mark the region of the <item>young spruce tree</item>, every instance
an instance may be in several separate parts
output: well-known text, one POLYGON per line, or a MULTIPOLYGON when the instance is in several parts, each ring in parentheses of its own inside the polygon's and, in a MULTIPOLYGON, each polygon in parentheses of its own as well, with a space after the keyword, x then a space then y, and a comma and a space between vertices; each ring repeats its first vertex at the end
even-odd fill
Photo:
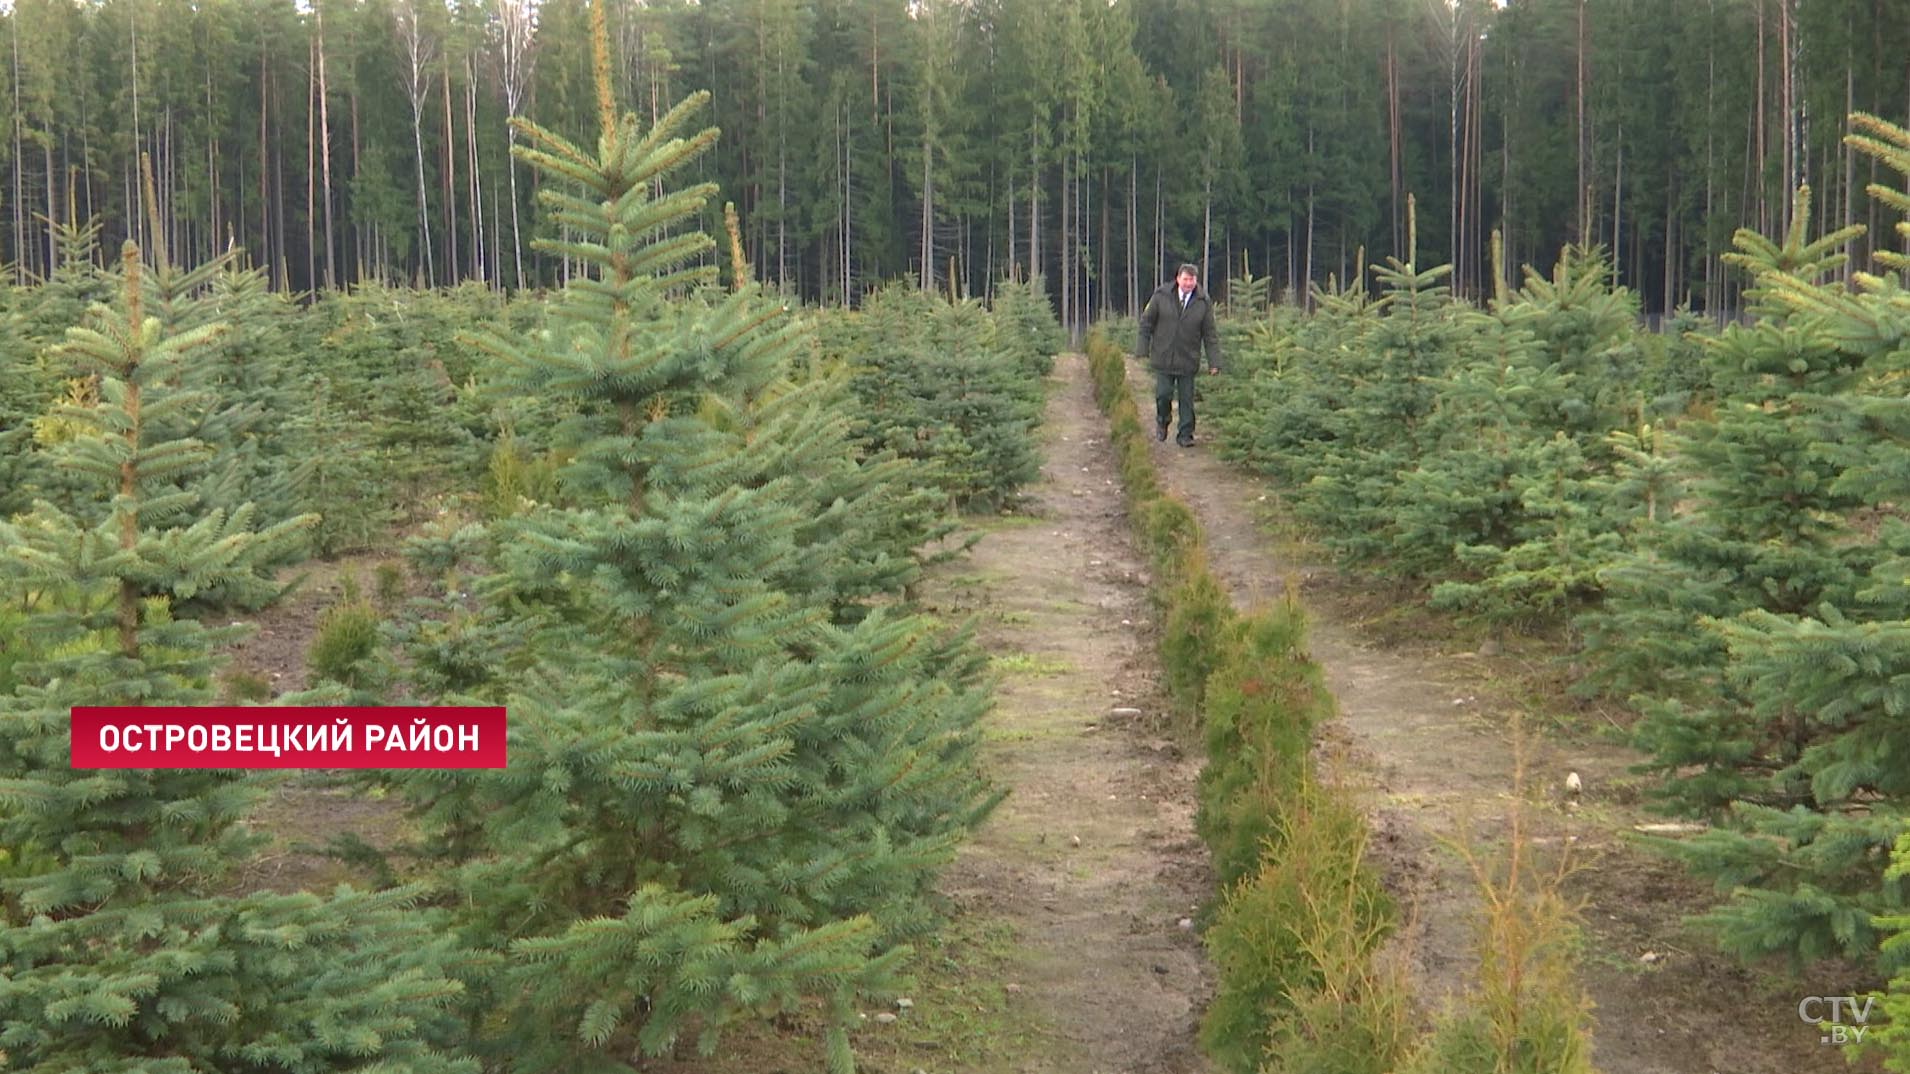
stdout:
POLYGON ((461 885, 468 933, 501 956, 475 1020, 488 1054, 506 1070, 624 1071, 691 1038, 706 1052, 737 1019, 808 1010, 823 1019, 829 1070, 853 1069, 847 1033, 859 996, 890 988, 908 939, 932 924, 923 899, 934 872, 992 801, 976 770, 976 723, 988 703, 973 646, 864 597, 868 586, 907 580, 877 562, 890 553, 881 500, 845 472, 849 441, 837 387, 792 378, 792 363, 813 346, 796 320, 752 285, 722 295, 700 259, 714 243, 690 223, 713 193, 708 184, 660 193, 663 180, 712 145, 717 132, 683 133, 703 94, 681 103, 645 131, 612 103, 602 4, 593 5, 600 128, 590 149, 522 119, 520 157, 548 177, 541 197, 572 239, 541 243, 584 269, 550 304, 546 328, 530 336, 490 332, 478 339, 519 391, 564 400, 572 417, 556 431, 562 487, 556 499, 489 527, 423 542, 416 560, 442 567, 464 556, 493 568, 472 590, 492 610, 484 635, 523 643, 482 649, 511 665, 464 681, 508 700, 513 730, 508 771, 422 774, 402 784, 461 885))
POLYGON ((1910 591, 1900 581, 1910 536, 1893 517, 1905 487, 1896 477, 1906 456, 1880 404, 1900 395, 1902 307, 1887 294, 1899 284, 1869 276, 1886 295, 1851 295, 1827 277, 1856 228, 1807 241, 1808 191, 1802 191, 1794 230, 1783 244, 1741 233, 1736 261, 1756 277, 1759 322, 1727 329, 1709 345, 1718 410, 1712 419, 1684 422, 1675 441, 1693 475, 1682 513, 1645 533, 1640 553, 1612 572, 1611 608, 1596 619, 1595 643, 1625 637, 1606 664, 1621 680, 1637 683, 1644 716, 1637 735, 1664 774, 1667 801, 1721 822, 1703 836, 1666 846, 1731 898, 1708 917, 1726 948, 1745 956, 1874 958, 1881 939, 1875 915, 1904 909, 1905 882, 1882 877, 1910 785, 1899 759, 1910 743, 1902 734, 1903 618, 1910 610, 1910 591))
POLYGON ((0 1052, 8 1069, 177 1074, 270 1069, 308 1074, 376 1068, 450 1074, 472 1068, 433 1047, 458 986, 441 971, 448 954, 412 891, 230 894, 231 872, 253 845, 240 823, 259 786, 242 773, 204 770, 76 770, 70 766, 69 711, 75 705, 210 704, 214 644, 226 634, 171 614, 172 603, 219 585, 242 597, 261 587, 258 570, 309 518, 254 530, 250 508, 193 516, 194 494, 178 485, 209 453, 202 443, 163 432, 213 405, 204 393, 180 386, 180 367, 221 330, 215 322, 175 333, 147 311, 138 251, 129 242, 122 257, 121 300, 68 338, 76 373, 97 378, 98 402, 73 417, 81 430, 61 462, 107 489, 108 514, 95 521, 44 504, 0 527, 0 650, 26 655, 0 670, 0 846, 10 855, 0 867, 0 1052))
MULTIPOLYGON (((1902 761, 1910 741, 1903 719, 1910 683, 1910 533, 1900 509, 1910 488, 1910 453, 1902 379, 1910 359, 1903 342, 1910 325, 1902 255, 1880 252, 1885 274, 1854 273, 1855 289, 1820 283, 1773 264, 1759 276, 1765 302, 1819 350, 1837 354, 1853 372, 1839 379, 1845 389, 1822 405, 1826 430, 1810 447, 1830 473, 1826 493, 1842 503, 1832 554, 1803 578, 1833 577, 1843 584, 1802 608, 1759 608, 1720 626, 1730 682, 1781 747, 1752 753, 1753 761, 1781 762, 1735 804, 1732 829, 1707 835, 1687 852, 1697 868, 1732 886, 1734 898, 1711 916, 1731 946, 1748 953, 1873 955, 1884 934, 1910 923, 1910 876, 1883 866, 1910 818, 1910 775, 1902 761)), ((1851 143, 1900 173, 1910 174, 1910 131, 1858 114, 1851 143)), ((1882 965, 1902 973, 1910 964, 1910 951, 1898 940, 1882 947, 1882 965)), ((1910 219, 1910 198, 1877 184, 1871 195, 1910 219)))

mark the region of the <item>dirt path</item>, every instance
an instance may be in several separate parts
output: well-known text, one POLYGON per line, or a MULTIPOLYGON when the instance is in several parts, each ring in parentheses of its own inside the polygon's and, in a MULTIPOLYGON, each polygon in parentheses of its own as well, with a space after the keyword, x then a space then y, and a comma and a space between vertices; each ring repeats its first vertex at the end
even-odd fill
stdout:
POLYGON ((1092 401, 1084 358, 1064 355, 1047 411, 1043 477, 1030 491, 1027 513, 991 528, 967 565, 969 583, 994 619, 984 638, 1006 676, 991 730, 990 771, 1014 791, 946 874, 941 889, 966 910, 1011 923, 1020 949, 1020 996, 1039 1011, 1045 1029, 1013 1070, 1075 1074, 1190 1074, 1210 1069, 1194 1047, 1195 1027, 1212 985, 1198 938, 1181 924, 1212 889, 1204 849, 1193 832, 1194 787, 1199 765, 1164 738, 1143 569, 1131 540, 1102 420, 1092 401))
MULTIPOLYGON (((1475 969, 1476 889, 1460 860, 1439 841, 1465 831, 1488 837, 1501 830, 1505 801, 1514 791, 1515 756, 1508 718, 1531 705, 1508 691, 1502 668, 1434 633, 1376 641, 1360 620, 1375 611, 1373 595, 1330 566, 1274 546, 1261 521, 1279 508, 1270 486, 1215 457, 1209 436, 1191 450, 1157 442, 1154 452, 1164 484, 1191 504, 1205 531, 1214 568, 1240 608, 1280 598, 1291 583, 1310 613, 1310 646, 1337 700, 1339 716, 1328 728, 1329 743, 1341 749, 1369 805, 1390 887, 1401 896, 1418 992, 1433 1010, 1455 996, 1475 969)), ((1579 973, 1595 1005, 1595 1062, 1604 1074, 1777 1074, 1850 1069, 1839 1049, 1823 1047, 1795 1012, 1805 993, 1862 991, 1861 987, 1804 986, 1745 970, 1716 953, 1681 920, 1709 903, 1675 864, 1641 851, 1627 838, 1634 824, 1652 820, 1637 803, 1638 777, 1626 772, 1637 756, 1617 746, 1536 735, 1527 749, 1528 792, 1545 844, 1570 840, 1577 869, 1567 893, 1583 901, 1587 932, 1579 973), (1569 772, 1579 772, 1586 791, 1571 798, 1561 785, 1569 772)), ((1132 362, 1129 377, 1144 415, 1152 415, 1151 380, 1132 362)))
MULTIPOLYGON (((986 730, 987 770, 1012 792, 944 874, 937 888, 952 912, 948 930, 917 948, 917 991, 901 1014, 870 1009, 854 1039, 862 1071, 886 1074, 1209 1074, 1194 1037, 1213 982, 1192 918, 1213 887, 1205 849, 1192 830, 1199 759, 1186 757, 1166 735, 1146 584, 1081 356, 1061 358, 1042 429, 1046 462, 1021 511, 983 522, 984 536, 969 556, 941 569, 923 588, 927 607, 953 621, 975 617, 1003 682, 986 730)), ((280 840, 245 885, 285 889, 333 879, 344 868, 311 852, 340 828, 390 827, 392 810, 307 780, 284 784, 255 819, 280 840)), ((340 598, 342 573, 355 570, 368 590, 374 563, 363 558, 322 568, 292 600, 258 618, 256 631, 231 651, 232 667, 278 693, 307 686, 304 659, 323 609, 340 598)), ((800 1067, 813 1057, 799 1018, 784 1029, 744 1025, 728 1036, 718 1060, 651 1061, 648 1070, 769 1074, 800 1067)))

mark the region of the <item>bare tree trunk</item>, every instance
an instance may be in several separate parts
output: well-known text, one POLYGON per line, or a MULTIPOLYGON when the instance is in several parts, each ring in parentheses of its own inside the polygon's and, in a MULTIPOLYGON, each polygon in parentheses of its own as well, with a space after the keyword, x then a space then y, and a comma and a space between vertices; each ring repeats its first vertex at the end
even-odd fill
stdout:
POLYGON ((47 139, 42 142, 44 168, 46 184, 45 198, 47 227, 47 263, 49 277, 56 264, 59 255, 58 224, 60 218, 57 201, 57 184, 52 146, 51 130, 47 139))
MULTIPOLYGON (((1846 142, 1844 146, 1841 183, 1842 207, 1839 219, 1846 224, 1853 220, 1852 192, 1854 185, 1854 149, 1846 142)), ((1856 111, 1854 100, 1854 59, 1846 48, 1846 101, 1843 115, 1847 117, 1856 111)), ((1845 283, 1849 281, 1855 265, 1859 263, 1857 257, 1852 257, 1842 268, 1840 274, 1845 283)), ((1847 41, 1852 40, 1851 14, 1847 11, 1847 41)), ((1847 135, 1849 130, 1848 117, 1845 125, 1847 135)))
POLYGON ((318 103, 325 220, 324 226, 326 279, 326 288, 336 288, 338 284, 335 249, 333 197, 331 180, 330 137, 328 114, 328 92, 326 84, 325 54, 321 3, 314 3, 317 28, 318 103))
POLYGON ((839 113, 839 142, 841 154, 841 188, 843 197, 840 212, 840 298, 844 309, 851 305, 851 268, 853 256, 853 204, 852 197, 853 175, 853 135, 850 125, 850 110, 845 99, 839 113))
POLYGON ((1578 0, 1577 11, 1576 84, 1576 114, 1575 135, 1577 159, 1577 188, 1575 194, 1577 225, 1576 241, 1583 243, 1590 241, 1589 162, 1589 139, 1586 98, 1588 74, 1586 8, 1587 0, 1578 0))
POLYGON ((1158 161, 1156 167, 1156 186, 1154 202, 1154 249, 1153 268, 1148 289, 1152 291, 1152 285, 1165 271, 1163 183, 1163 178, 1158 161))
MULTIPOLYGON (((1460 70, 1462 7, 1454 5, 1446 7, 1448 22, 1448 147, 1449 161, 1448 254, 1453 270, 1454 294, 1463 293, 1463 266, 1460 254, 1459 235, 1463 197, 1462 149, 1460 116, 1462 93, 1460 70)), ((1308 264, 1312 263, 1312 236, 1311 189, 1309 195, 1309 221, 1308 264)), ((1309 131, 1309 152, 1311 152, 1311 131, 1309 131)))
POLYGON ((1784 188, 1782 192, 1783 226, 1787 231, 1791 224, 1791 211, 1793 196, 1799 185, 1801 164, 1798 137, 1799 128, 1794 87, 1794 45, 1792 0, 1779 0, 1779 45, 1782 68, 1780 79, 1781 106, 1785 125, 1784 158, 1784 188))
POLYGON ((1103 167, 1102 183, 1098 270, 1098 278, 1102 283, 1097 297, 1099 309, 1104 314, 1113 310, 1109 297, 1113 292, 1111 270, 1111 204, 1113 200, 1111 170, 1103 167))
POLYGON ((1494 278, 1491 293, 1497 296, 1511 273, 1504 271, 1507 265, 1518 264, 1514 258, 1512 182, 1510 164, 1512 152, 1509 113, 1517 106, 1515 102, 1506 107, 1502 116, 1501 159, 1501 200, 1500 221, 1502 257, 1494 269, 1494 278))
POLYGON ((444 57, 441 82, 444 127, 441 141, 445 206, 446 261, 447 265, 446 286, 457 284, 459 272, 460 253, 458 246, 456 153, 454 148, 456 128, 451 107, 450 78, 450 59, 448 52, 444 57))
POLYGON ((1767 160, 1767 134, 1765 73, 1766 69, 1764 0, 1756 0, 1756 77, 1755 150, 1752 173, 1756 176, 1757 226, 1760 233, 1768 234, 1770 229, 1763 169, 1767 160))
POLYGON ((1210 281, 1211 222, 1213 198, 1212 191, 1213 185, 1211 175, 1203 182, 1203 216, 1201 260, 1201 281, 1210 281))
POLYGON ((1064 154, 1061 158, 1060 191, 1060 202, 1057 217, 1059 245, 1057 270, 1059 275, 1060 317, 1064 331, 1072 332, 1072 290, 1073 278, 1070 247, 1072 216, 1070 205, 1070 157, 1064 154))
MULTIPOLYGON (((526 96, 534 69, 534 21, 526 0, 498 0, 499 41, 506 112, 513 117, 522 115, 526 96)), ((525 287, 520 211, 520 198, 514 153, 517 135, 515 126, 507 126, 506 156, 505 161, 509 181, 510 209, 515 285, 520 291, 525 287)))
MULTIPOLYGON (((207 152, 207 203, 209 207, 209 236, 211 245, 216 249, 220 245, 221 221, 221 202, 218 184, 218 133, 208 123, 207 152)), ((208 116, 213 115, 213 91, 210 49, 208 49, 204 69, 204 89, 208 116)))
POLYGON ((432 209, 424 196, 424 129, 419 121, 423 103, 419 100, 411 115, 411 143, 418 168, 418 247, 424 251, 424 287, 435 287, 437 283, 437 265, 432 254, 432 209))
POLYGON ((1286 254, 1287 287, 1290 298, 1294 305, 1303 307, 1308 297, 1307 290, 1299 279, 1296 259, 1298 243, 1297 236, 1298 225, 1293 213, 1289 210, 1285 244, 1286 254))
MULTIPOLYGON (((1481 35, 1470 30, 1467 35, 1469 56, 1467 86, 1470 145, 1467 158, 1467 171, 1470 178, 1465 231, 1470 249, 1467 263, 1475 280, 1480 276, 1480 268, 1486 260, 1483 244, 1486 229, 1482 226, 1483 210, 1483 149, 1482 66, 1481 35)), ((1494 293, 1488 289, 1483 292, 1488 296, 1494 293)))
MULTIPOLYGON (((789 210, 788 163, 788 102, 779 102, 779 116, 777 125, 778 159, 777 269, 779 290, 788 290, 788 230, 787 223, 789 210)), ((779 85, 786 85, 786 61, 785 50, 779 46, 777 60, 779 85)))
POLYGON ((1129 315, 1138 317, 1139 309, 1138 207, 1138 155, 1130 154, 1130 179, 1129 196, 1127 208, 1128 297, 1129 315))
POLYGON ((1075 222, 1072 228, 1071 258, 1074 270, 1075 326, 1083 329, 1088 321, 1091 298, 1090 282, 1093 275, 1092 183, 1090 178, 1084 175, 1084 163, 1078 151, 1074 156, 1072 168, 1073 180, 1073 217, 1075 222))
MULTIPOLYGON (((130 82, 131 98, 131 131, 133 139, 129 161, 137 161, 140 152, 143 135, 140 104, 140 84, 139 37, 137 31, 137 8, 133 7, 128 12, 129 43, 131 62, 130 82)), ((146 247, 150 242, 145 230, 148 219, 148 208, 145 203, 144 185, 135 178, 130 184, 133 190, 133 197, 129 204, 135 206, 134 219, 128 222, 128 234, 135 237, 141 248, 146 247)))
POLYGON ((1396 26, 1390 20, 1387 27, 1386 75, 1388 100, 1392 248, 1395 257, 1402 251, 1401 199, 1403 190, 1402 161, 1402 127, 1396 33, 1396 26))
POLYGON ((1030 155, 1031 171, 1029 182, 1029 277, 1031 281, 1040 275, 1042 257, 1039 218, 1039 203, 1040 163, 1038 130, 1030 130, 1030 155))
POLYGON ((933 202, 934 198, 931 138, 925 130, 922 142, 922 204, 920 218, 921 233, 920 246, 921 269, 920 274, 920 288, 925 292, 932 291, 934 284, 934 264, 935 250, 933 234, 934 226, 933 202))
POLYGON ((465 136, 469 182, 471 236, 471 273, 477 280, 490 282, 486 267, 483 220, 483 194, 476 120, 476 71, 468 53, 465 59, 466 81, 464 99, 465 136))
POLYGON ((154 228, 156 234, 163 237, 168 250, 178 250, 181 246, 178 235, 178 214, 176 210, 178 194, 174 171, 176 158, 175 147, 174 114, 169 104, 163 114, 164 118, 160 142, 164 165, 165 179, 160 196, 153 200, 156 209, 162 213, 154 228))
POLYGON ((1017 215, 1015 198, 1016 186, 1016 178, 1011 171, 1005 184, 1007 217, 1007 241, 1006 262, 1010 267, 1011 273, 1018 264, 1017 251, 1017 215))
POLYGON ((419 235, 418 246, 422 253, 424 286, 433 287, 436 283, 433 243, 425 175, 425 153, 422 141, 422 110, 428 87, 427 69, 431 62, 436 46, 426 38, 422 25, 421 0, 402 0, 393 8, 405 60, 403 73, 414 135, 414 154, 419 235))
MULTIPOLYGON (((355 221, 349 232, 356 246, 347 260, 359 278, 363 278, 373 267, 369 257, 370 241, 374 229, 370 221, 355 221)), ((351 176, 354 184, 362 180, 362 130, 360 120, 359 94, 354 90, 349 96, 351 132, 352 167, 351 176)))
POLYGON ((1612 265, 1615 279, 1623 265, 1622 246, 1622 197, 1624 153, 1623 128, 1621 124, 1618 130, 1614 187, 1612 199, 1613 223, 1613 245, 1612 265))
MULTIPOLYGON (((1704 266, 1704 304, 1707 315, 1716 318, 1722 305, 1721 296, 1714 291, 1714 258, 1710 248, 1709 223, 1714 213, 1715 181, 1715 164, 1716 34, 1707 33, 1706 142, 1706 156, 1704 206, 1705 231, 1702 236, 1703 242, 1702 258, 1704 266)), ((1707 0, 1707 28, 1715 18, 1715 0, 1707 0)))
POLYGON ((522 290, 524 286, 523 249, 519 207, 521 199, 519 192, 513 149, 516 141, 515 127, 507 134, 506 161, 510 192, 510 213, 515 281, 517 289, 522 290))
POLYGON ((281 289, 290 285, 277 276, 275 263, 279 248, 273 242, 269 215, 272 200, 269 183, 268 143, 269 119, 268 68, 265 41, 261 35, 259 62, 259 99, 258 184, 260 243, 258 248, 259 262, 266 270, 268 282, 281 289))
POLYGON ((14 240, 14 258, 16 283, 25 286, 29 269, 25 241, 27 236, 22 162, 24 154, 23 108, 20 104, 21 70, 20 72, 18 14, 10 20, 12 31, 12 71, 15 102, 12 163, 13 181, 12 216, 12 233, 14 240))
MULTIPOLYGON (((1313 279, 1315 224, 1315 181, 1310 177, 1307 194, 1304 274, 1300 286, 1299 296, 1303 308, 1311 310, 1311 286, 1313 279)), ((1314 129, 1309 121, 1307 140, 1309 157, 1314 151, 1314 129)))
POLYGON ((316 121, 318 86, 317 43, 315 38, 308 49, 308 142, 306 182, 307 203, 306 225, 308 273, 306 286, 313 291, 320 289, 317 265, 317 185, 316 145, 318 130, 316 121))
MULTIPOLYGON (((501 247, 504 232, 500 204, 501 200, 494 191, 491 198, 492 227, 490 232, 493 238, 490 249, 491 278, 498 289, 503 290, 505 276, 503 255, 501 247)), ((507 172, 511 170, 511 160, 507 155, 504 161, 507 172)))
POLYGON ((1661 302, 1662 311, 1667 315, 1676 307, 1677 281, 1677 272, 1681 259, 1679 223, 1676 213, 1676 192, 1678 184, 1675 176, 1666 186, 1665 215, 1666 227, 1665 260, 1663 276, 1663 296, 1661 302))

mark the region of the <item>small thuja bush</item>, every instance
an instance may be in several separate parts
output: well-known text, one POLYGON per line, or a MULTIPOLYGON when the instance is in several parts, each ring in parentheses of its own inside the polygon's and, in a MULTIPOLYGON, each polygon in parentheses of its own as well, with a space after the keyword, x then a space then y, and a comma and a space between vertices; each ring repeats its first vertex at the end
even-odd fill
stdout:
POLYGON ((1203 555, 1197 551, 1189 554, 1192 563, 1185 577, 1173 583, 1167 593, 1161 653, 1169 691, 1186 713, 1202 713, 1210 677, 1231 655, 1237 643, 1239 620, 1227 595, 1216 577, 1206 567, 1203 555))
POLYGON ((369 666, 380 645, 380 613, 371 602, 361 597, 349 596, 328 609, 320 618, 317 631, 307 655, 307 665, 314 679, 332 681, 355 687, 369 686, 372 671, 369 666))
POLYGON ((1522 738, 1505 840, 1500 848, 1484 847, 1463 835, 1450 844, 1469 866, 1483 903, 1478 928, 1480 963, 1476 985, 1440 1018, 1401 1069, 1402 1074, 1591 1074, 1591 1004, 1575 977, 1579 959, 1579 930, 1575 908, 1563 893, 1570 863, 1562 857, 1547 864, 1532 841, 1526 811, 1522 738))
POLYGON ((1367 835, 1366 819, 1342 791, 1307 777, 1298 780, 1284 797, 1256 870, 1229 890, 1205 941, 1220 979, 1200 1032, 1204 1048, 1227 1070, 1241 1074, 1259 1072, 1278 1025, 1295 1017, 1294 997, 1319 992, 1327 983, 1319 953, 1329 950, 1342 965, 1370 958, 1388 933, 1393 906, 1364 857, 1367 835))
POLYGON ((1218 883, 1224 891, 1259 868, 1266 841, 1274 834, 1285 808, 1306 775, 1315 727, 1332 715, 1332 702, 1319 667, 1304 655, 1305 618, 1296 601, 1290 600, 1243 621, 1236 640, 1206 685, 1202 714, 1208 762, 1201 774, 1198 829, 1211 850, 1218 883))

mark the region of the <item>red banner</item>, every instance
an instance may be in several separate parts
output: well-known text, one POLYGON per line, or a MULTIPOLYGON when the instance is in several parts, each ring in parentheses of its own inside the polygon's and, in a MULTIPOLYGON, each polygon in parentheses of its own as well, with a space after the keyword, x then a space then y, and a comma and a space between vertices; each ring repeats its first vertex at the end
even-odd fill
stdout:
POLYGON ((457 769, 506 767, 506 710, 502 707, 406 706, 383 707, 123 706, 71 709, 71 765, 79 769, 163 769, 194 768, 457 769))

